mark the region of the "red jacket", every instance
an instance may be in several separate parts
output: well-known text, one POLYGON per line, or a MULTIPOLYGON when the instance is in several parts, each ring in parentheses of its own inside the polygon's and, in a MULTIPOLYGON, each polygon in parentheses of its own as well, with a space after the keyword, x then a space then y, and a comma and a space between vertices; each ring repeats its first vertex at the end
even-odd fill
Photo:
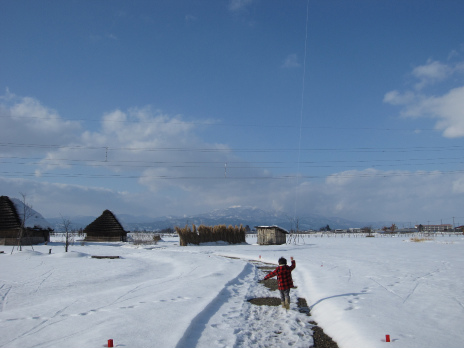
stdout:
POLYGON ((278 267, 273 271, 267 275, 265 276, 264 280, 266 280, 275 276, 277 276, 278 284, 278 289, 280 290, 284 290, 289 289, 294 287, 292 278, 291 273, 292 271, 296 266, 295 260, 292 260, 292 262, 291 266, 286 265, 282 265, 278 267))

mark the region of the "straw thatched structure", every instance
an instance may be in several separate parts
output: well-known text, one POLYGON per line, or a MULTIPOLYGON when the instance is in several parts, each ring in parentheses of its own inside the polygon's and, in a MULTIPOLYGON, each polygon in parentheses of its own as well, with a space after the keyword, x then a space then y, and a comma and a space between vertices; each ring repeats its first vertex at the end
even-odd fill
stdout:
POLYGON ((245 229, 242 225, 238 226, 232 226, 226 227, 226 225, 207 226, 201 225, 197 228, 194 224, 192 230, 187 224, 184 229, 176 226, 175 229, 179 236, 180 242, 180 246, 186 246, 190 244, 194 244, 198 245, 201 243, 216 242, 221 241, 233 244, 245 243, 245 229))
POLYGON ((286 235, 289 233, 285 230, 277 226, 256 226, 258 237, 257 241, 259 245, 280 245, 286 243, 286 235))
POLYGON ((0 196, 0 245, 29 245, 47 242, 50 240, 50 234, 51 228, 44 228, 36 226, 32 227, 25 227, 21 218, 14 204, 8 196, 0 196))
POLYGON ((96 242, 120 242, 118 241, 127 242, 127 233, 122 226, 113 213, 109 210, 105 210, 100 217, 96 219, 84 229, 84 233, 86 233, 85 241, 96 242))

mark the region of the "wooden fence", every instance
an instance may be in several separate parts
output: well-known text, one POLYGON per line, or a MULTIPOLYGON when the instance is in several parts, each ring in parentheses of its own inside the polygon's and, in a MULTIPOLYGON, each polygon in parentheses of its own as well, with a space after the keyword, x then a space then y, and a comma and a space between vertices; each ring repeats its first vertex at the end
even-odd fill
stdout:
MULTIPOLYGON (((287 235, 287 244, 305 244, 305 239, 318 238, 364 238, 368 237, 377 238, 392 238, 396 237, 409 238, 430 238, 445 237, 460 236, 464 234, 463 232, 425 232, 403 233, 378 233, 374 232, 370 234, 364 233, 342 233, 326 232, 304 233, 295 233, 293 232, 287 235)), ((257 239, 257 233, 246 233, 246 239, 257 239)))

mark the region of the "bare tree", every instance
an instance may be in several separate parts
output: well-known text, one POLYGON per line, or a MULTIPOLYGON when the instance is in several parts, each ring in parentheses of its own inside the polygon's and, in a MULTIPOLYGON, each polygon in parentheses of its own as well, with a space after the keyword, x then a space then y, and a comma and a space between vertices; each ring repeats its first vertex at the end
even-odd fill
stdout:
POLYGON ((68 249, 70 242, 73 242, 73 238, 74 237, 70 236, 71 232, 70 228, 72 224, 70 220, 69 219, 64 217, 61 215, 63 227, 65 231, 65 252, 68 252, 68 249))
MULTIPOLYGON (((25 238, 27 230, 27 226, 26 224, 28 219, 34 215, 34 212, 31 205, 27 204, 26 198, 27 194, 20 192, 20 194, 22 197, 22 215, 21 224, 18 237, 18 247, 21 252, 22 250, 22 242, 24 236, 25 238)), ((32 247, 32 242, 31 245, 32 247)))
POLYGON ((372 226, 370 225, 368 226, 364 226, 366 227, 361 228, 361 230, 363 233, 367 233, 367 237, 373 237, 372 233, 373 231, 372 226))

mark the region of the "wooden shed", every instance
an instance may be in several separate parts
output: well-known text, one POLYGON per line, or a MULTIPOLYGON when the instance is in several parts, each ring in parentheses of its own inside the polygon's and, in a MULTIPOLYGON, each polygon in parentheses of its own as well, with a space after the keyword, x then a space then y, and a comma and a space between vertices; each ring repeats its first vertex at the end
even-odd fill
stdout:
POLYGON ((257 233, 257 241, 259 245, 280 245, 286 243, 286 236, 288 233, 286 230, 277 226, 255 226, 257 233))
POLYGON ((49 241, 51 228, 43 228, 38 226, 30 227, 24 227, 24 231, 22 220, 12 200, 7 196, 0 196, 0 245, 28 245, 44 243, 49 241), (18 240, 21 236, 21 241, 18 240))
POLYGON ((127 242, 127 233, 122 226, 113 213, 109 210, 105 210, 100 217, 97 218, 84 229, 84 233, 86 233, 85 241, 96 242, 120 242, 118 241, 127 242))

